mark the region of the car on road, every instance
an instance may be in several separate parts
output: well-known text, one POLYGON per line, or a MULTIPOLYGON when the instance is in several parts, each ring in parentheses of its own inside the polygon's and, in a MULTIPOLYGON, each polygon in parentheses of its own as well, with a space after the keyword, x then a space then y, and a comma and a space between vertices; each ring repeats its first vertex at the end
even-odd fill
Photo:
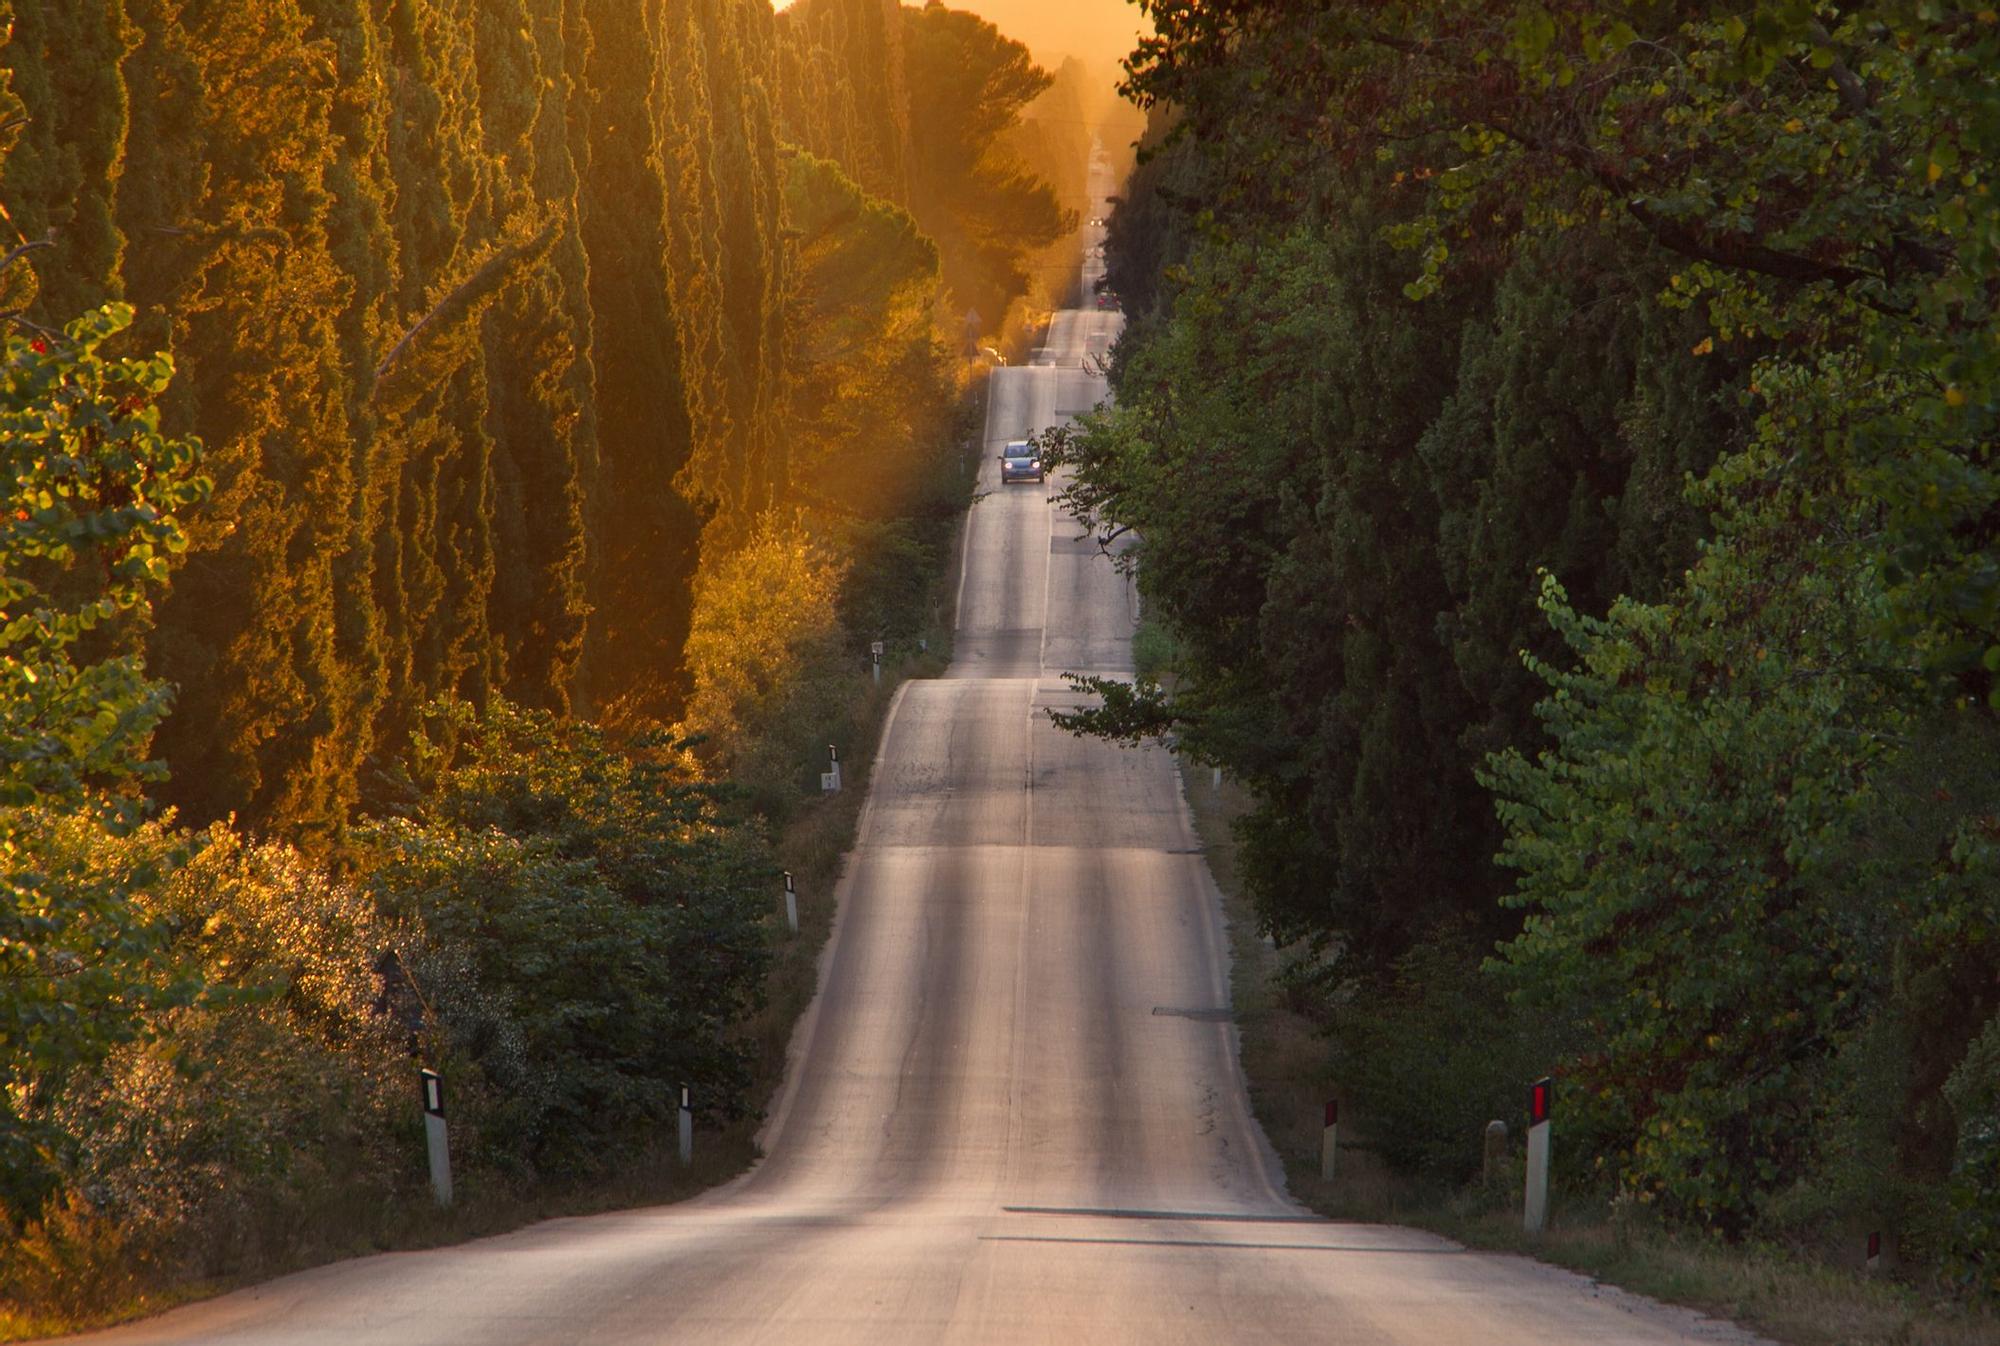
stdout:
POLYGON ((1012 441, 1007 443, 1001 456, 1001 484, 1032 481, 1038 483, 1045 481, 1045 471, 1037 453, 1027 441, 1012 441))

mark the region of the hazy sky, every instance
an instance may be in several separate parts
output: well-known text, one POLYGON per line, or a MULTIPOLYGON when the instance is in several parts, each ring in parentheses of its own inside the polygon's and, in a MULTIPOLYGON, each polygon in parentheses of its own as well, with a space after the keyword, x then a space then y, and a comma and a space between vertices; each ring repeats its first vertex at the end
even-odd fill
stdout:
POLYGON ((977 13, 1029 47, 1039 61, 1051 66, 1067 54, 1112 67, 1132 49, 1141 23, 1140 11, 1130 0, 946 0, 952 7, 977 13))
MULTIPOLYGON (((1039 62, 1052 66, 1065 55, 1074 55, 1112 70, 1131 49, 1140 26, 1140 12, 1130 0, 945 0, 952 7, 977 13, 1029 47, 1039 62)), ((779 9, 790 0, 774 0, 779 9)))

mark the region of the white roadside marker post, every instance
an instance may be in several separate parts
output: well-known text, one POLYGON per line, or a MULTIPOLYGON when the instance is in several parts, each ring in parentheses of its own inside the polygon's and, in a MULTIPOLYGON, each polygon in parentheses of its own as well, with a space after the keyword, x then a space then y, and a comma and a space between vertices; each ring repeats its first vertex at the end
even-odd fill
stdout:
POLYGON ((884 650, 884 642, 879 640, 871 642, 871 665, 874 684, 879 686, 881 679, 881 667, 884 650))
POLYGON ((692 1114, 690 1102, 690 1092, 688 1086, 682 1085, 678 1121, 679 1159, 682 1165, 689 1165, 692 1160, 692 1114))
POLYGON ((1881 1265, 1881 1234, 1877 1231, 1870 1231, 1867 1240, 1867 1248, 1865 1264, 1866 1270, 1871 1274, 1878 1273, 1881 1265))
POLYGON ((783 875, 785 908, 788 926, 791 933, 796 934, 800 930, 794 877, 791 871, 784 871, 783 875))
POLYGON ((1331 1182, 1335 1177, 1337 1152, 1338 1109, 1337 1100, 1328 1100, 1324 1106, 1321 1157, 1321 1176, 1323 1181, 1331 1182))
POLYGON ((1546 1229, 1551 1139, 1552 1079, 1545 1077, 1530 1085, 1530 1123, 1527 1138, 1527 1169, 1524 1214, 1524 1231, 1538 1235, 1546 1229))
POLYGON ((1222 783, 1222 770, 1218 765, 1211 768, 1211 790, 1219 790, 1222 783))
POLYGON ((441 1074, 428 1069, 420 1069, 421 1094, 425 1120, 430 1175, 436 1202, 441 1207, 449 1207, 454 1200, 443 1099, 441 1074))
POLYGON ((1482 1162, 1482 1182, 1489 1188, 1495 1186, 1505 1164, 1508 1152, 1509 1131, 1505 1120, 1494 1119, 1485 1126, 1482 1162))

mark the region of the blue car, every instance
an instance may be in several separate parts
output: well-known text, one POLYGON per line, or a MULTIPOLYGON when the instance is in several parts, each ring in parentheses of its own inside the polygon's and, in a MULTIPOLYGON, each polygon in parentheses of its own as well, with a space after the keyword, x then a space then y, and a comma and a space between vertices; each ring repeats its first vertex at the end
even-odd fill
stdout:
POLYGON ((1039 483, 1045 480, 1044 468, 1035 450, 1025 441, 1014 441, 1007 444, 1001 456, 1001 484, 1032 481, 1039 483))

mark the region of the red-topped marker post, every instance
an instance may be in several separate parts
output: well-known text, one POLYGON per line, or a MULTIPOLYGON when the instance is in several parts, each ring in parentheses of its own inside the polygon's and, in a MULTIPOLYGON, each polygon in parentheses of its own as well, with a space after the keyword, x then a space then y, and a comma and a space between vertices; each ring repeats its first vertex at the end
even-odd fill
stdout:
POLYGON ((1530 1086, 1530 1114, 1527 1141, 1527 1170, 1523 1228, 1530 1233, 1542 1233, 1547 1220, 1553 1086, 1550 1077, 1544 1077, 1530 1086))
POLYGON ((1337 1130, 1338 1106, 1336 1100, 1328 1100, 1324 1106, 1321 1161, 1321 1174, 1323 1180, 1331 1182, 1335 1175, 1337 1148, 1337 1130))

